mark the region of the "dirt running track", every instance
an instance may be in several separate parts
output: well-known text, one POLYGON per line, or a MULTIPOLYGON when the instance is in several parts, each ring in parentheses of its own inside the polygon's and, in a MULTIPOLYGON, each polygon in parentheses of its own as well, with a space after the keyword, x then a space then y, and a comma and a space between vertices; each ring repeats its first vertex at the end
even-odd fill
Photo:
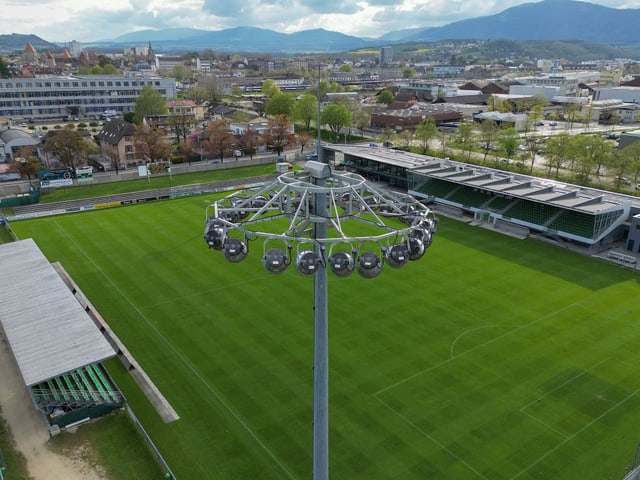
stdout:
MULTIPOLYGON (((47 424, 41 413, 36 410, 26 388, 14 358, 9 348, 4 333, 0 329, 0 405, 2 409, 2 414, 11 430, 18 450, 25 456, 30 474, 35 480, 106 480, 105 476, 101 475, 95 470, 77 458, 72 459, 56 454, 49 449, 47 444, 49 437, 47 424)), ((7 478, 12 478, 9 465, 6 474, 7 478)))

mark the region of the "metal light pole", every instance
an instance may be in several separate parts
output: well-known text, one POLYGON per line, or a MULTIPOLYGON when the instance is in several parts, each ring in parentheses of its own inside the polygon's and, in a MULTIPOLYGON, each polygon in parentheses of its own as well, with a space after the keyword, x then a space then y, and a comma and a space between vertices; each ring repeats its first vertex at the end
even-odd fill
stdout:
MULTIPOLYGON (((328 374, 328 290, 327 268, 321 268, 315 273, 314 284, 314 408, 313 431, 313 480, 328 480, 328 427, 329 423, 328 400, 329 379, 328 374)), ((313 240, 326 238, 327 233, 326 214, 326 194, 320 191, 314 194, 318 217, 314 220, 313 240)), ((315 242, 315 252, 318 258, 326 258, 325 245, 315 242)), ((325 187, 325 178, 314 177, 316 186, 325 187)), ((325 170, 329 171, 328 165, 325 170)))
MULTIPOLYGON (((329 476, 328 469, 329 462, 328 455, 328 427, 329 423, 328 400, 328 390, 329 386, 328 371, 328 290, 327 268, 321 268, 316 274, 314 281, 314 380, 313 457, 313 480, 328 480, 329 476)), ((323 154, 321 146, 321 139, 320 62, 318 61, 317 138, 316 154, 319 163, 323 163, 323 154)), ((325 238, 327 230, 326 219, 318 217, 315 222, 313 236, 315 240, 325 238)), ((326 196, 319 191, 315 196, 315 202, 318 208, 317 212, 326 215, 326 196)), ((326 258, 325 247, 316 242, 315 251, 318 258, 326 258)), ((316 186, 324 187, 327 179, 321 174, 314 177, 316 186)))
MULTIPOLYGON (((296 252, 293 262, 297 271, 304 275, 314 275, 314 355, 313 480, 329 480, 328 345, 328 269, 339 277, 346 277, 356 270, 364 279, 378 276, 385 264, 392 268, 401 268, 409 262, 422 258, 436 230, 437 220, 426 206, 411 196, 383 189, 367 183, 359 174, 332 172, 328 164, 317 161, 308 161, 304 170, 284 173, 270 184, 236 192, 207 207, 204 238, 210 249, 221 251, 227 260, 235 264, 248 257, 250 242, 263 239, 262 266, 271 274, 281 274, 292 262, 292 250, 296 252), (259 228, 264 222, 283 227, 280 233, 259 228), (354 230, 349 228, 354 222, 361 225, 354 230), (363 230, 376 232, 368 235, 360 234, 363 230), (328 226, 333 230, 328 237, 328 226)), ((318 143, 318 156, 323 154, 318 143)))

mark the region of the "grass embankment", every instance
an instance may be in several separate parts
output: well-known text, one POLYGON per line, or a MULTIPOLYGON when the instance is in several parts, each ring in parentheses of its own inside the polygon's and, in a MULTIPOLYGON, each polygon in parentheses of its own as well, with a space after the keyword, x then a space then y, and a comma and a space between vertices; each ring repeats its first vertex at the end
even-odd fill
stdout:
POLYGON ((51 439, 50 443, 54 451, 71 458, 78 456, 90 466, 95 467, 109 479, 157 480, 163 478, 164 474, 162 469, 153 459, 152 455, 143 439, 134 426, 127 414, 122 410, 91 423, 80 426, 72 432, 63 432, 51 439))

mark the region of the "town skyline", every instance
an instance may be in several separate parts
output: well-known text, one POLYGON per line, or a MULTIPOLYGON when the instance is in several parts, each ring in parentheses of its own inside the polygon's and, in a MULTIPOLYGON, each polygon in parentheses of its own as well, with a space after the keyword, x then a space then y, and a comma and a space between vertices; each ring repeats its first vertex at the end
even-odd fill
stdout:
MULTIPOLYGON (((73 40, 84 42, 94 42, 113 39, 124 34, 142 30, 153 30, 173 28, 193 28, 215 31, 241 26, 263 28, 285 33, 291 33, 319 28, 364 38, 376 38, 393 31, 415 28, 427 28, 441 26, 461 20, 497 14, 509 8, 528 3, 539 3, 524 0, 486 1, 403 0, 399 3, 388 0, 311 2, 267 0, 251 0, 239 8, 236 4, 203 0, 180 0, 173 2, 158 0, 117 0, 103 4, 92 4, 77 0, 41 0, 39 7, 14 0, 10 0, 3 11, 5 19, 0 34, 35 34, 50 42, 67 42, 73 40)), ((640 8, 640 0, 601 0, 585 2, 611 8, 640 8)))

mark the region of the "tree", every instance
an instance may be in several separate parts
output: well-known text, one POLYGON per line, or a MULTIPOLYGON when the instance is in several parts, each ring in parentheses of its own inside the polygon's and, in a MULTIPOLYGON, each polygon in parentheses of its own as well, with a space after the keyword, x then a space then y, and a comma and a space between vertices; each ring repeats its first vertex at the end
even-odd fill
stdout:
POLYGON ((591 174, 600 175, 602 167, 611 161, 611 157, 613 150, 613 146, 599 135, 579 135, 573 137, 571 142, 572 152, 577 164, 577 173, 581 180, 588 181, 591 174))
POLYGON ((369 110, 359 105, 357 109, 352 112, 352 125, 363 133, 364 129, 369 127, 370 125, 371 114, 369 110))
POLYGON ((330 130, 337 139, 341 129, 350 126, 351 122, 351 116, 349 110, 344 105, 332 103, 327 105, 321 115, 321 123, 328 126, 330 130))
POLYGON ((614 175, 614 187, 620 189, 624 183, 632 183, 625 178, 632 172, 632 167, 634 160, 633 156, 627 155, 621 150, 616 150, 612 153, 609 166, 608 167, 614 175))
POLYGON ((222 98, 224 89, 221 80, 215 77, 208 76, 206 77, 200 77, 198 80, 197 86, 193 88, 192 95, 195 100, 203 100, 211 102, 217 102, 222 98))
POLYGON ((294 106, 295 100, 292 94, 286 93, 276 93, 269 99, 265 107, 265 114, 273 116, 280 115, 284 115, 291 116, 294 106))
POLYGON ((265 80, 262 85, 262 93, 266 96, 270 98, 271 98, 275 95, 281 93, 280 87, 271 79, 265 79, 265 80))
POLYGON ((404 130, 396 136, 398 143, 399 148, 403 150, 409 150, 411 146, 413 139, 413 133, 409 130, 404 130))
POLYGON ((622 149, 620 152, 623 155, 629 160, 629 172, 633 174, 633 184, 637 185, 640 178, 640 141, 634 141, 622 149))
POLYGON ((571 103, 566 105, 564 114, 565 120, 569 122, 569 128, 571 129, 575 121, 579 118, 580 112, 580 106, 575 103, 571 103))
POLYGON ((303 130, 298 133, 297 134, 297 141, 301 148, 300 149, 300 150, 301 155, 304 151, 305 146, 309 143, 312 138, 312 136, 308 130, 303 130))
POLYGON ((45 151, 53 153, 57 155, 60 163, 69 168, 74 172, 76 168, 86 161, 87 146, 83 137, 79 132, 69 129, 61 129, 53 132, 47 137, 43 147, 45 151))
POLYGON ((136 152, 141 155, 143 159, 152 162, 160 161, 168 158, 171 152, 171 147, 166 141, 164 132, 162 130, 148 126, 143 126, 138 128, 135 138, 135 142, 136 152))
POLYGON ((194 116, 183 109, 178 109, 169 113, 167 120, 168 124, 176 138, 176 144, 180 144, 182 141, 186 141, 187 136, 189 135, 193 126, 194 126, 195 120, 194 116))
POLYGON ((471 157, 471 149, 475 140, 475 136, 472 125, 468 123, 461 123, 458 128, 455 135, 454 140, 455 144, 459 147, 462 152, 463 157, 467 153, 467 158, 470 159, 471 157))
POLYGON ((18 173, 22 177, 27 177, 30 183, 32 178, 36 178, 39 171, 43 169, 43 166, 38 157, 34 155, 32 149, 28 147, 21 147, 18 152, 18 157, 15 162, 9 163, 8 172, 13 173, 18 173))
POLYGON ((296 102, 293 108, 292 115, 293 120, 298 121, 303 123, 307 131, 310 130, 310 125, 312 121, 317 121, 318 111, 318 101, 316 96, 309 93, 306 93, 296 102))
POLYGON ((142 89, 136 101, 135 107, 136 119, 136 123, 140 124, 146 116, 155 115, 166 115, 168 111, 165 99, 163 97, 160 93, 150 85, 146 84, 142 89))
POLYGON ((352 66, 349 64, 342 64, 339 69, 339 72, 352 72, 353 70, 352 66))
POLYGON ((225 119, 220 119, 210 122, 204 134, 205 139, 202 143, 202 146, 205 151, 214 155, 218 154, 221 162, 223 162, 225 153, 229 151, 235 140, 235 138, 229 129, 229 121, 225 119))
POLYGON ((286 146, 295 143, 295 136, 291 133, 292 125, 287 116, 281 114, 269 119, 268 124, 267 142, 273 150, 275 150, 277 155, 280 155, 286 146))
POLYGON ((191 71, 183 64, 179 64, 174 66, 172 70, 167 74, 168 77, 176 79, 178 81, 182 81, 186 78, 191 76, 191 71))
POLYGON ((402 70, 402 77, 405 78, 412 78, 416 75, 416 71, 413 68, 407 67, 402 70))
POLYGON ((121 75, 122 73, 117 67, 110 63, 106 63, 102 68, 102 74, 105 75, 121 75))
POLYGON ((382 132, 381 133, 378 137, 378 141, 379 141, 386 147, 390 147, 393 145, 393 141, 395 138, 395 132, 391 129, 387 128, 383 128, 382 132))
POLYGON ((250 126, 244 134, 239 137, 239 143, 245 154, 249 155, 251 159, 257 151, 258 147, 264 144, 264 141, 253 127, 250 126))
POLYGON ((11 74, 6 64, 2 58, 1 56, 0 59, 0 78, 10 78, 11 74))
POLYGON ((499 127, 494 120, 484 120, 480 125, 478 136, 479 141, 482 149, 484 151, 483 162, 486 162, 486 158, 489 152, 496 149, 494 144, 497 139, 499 131, 499 127))
POLYGON ((517 152, 518 147, 520 139, 520 136, 515 128, 511 127, 500 131, 498 135, 497 141, 500 146, 502 151, 507 159, 512 159, 517 152))
POLYGON ((193 144, 186 139, 179 143, 175 148, 175 153, 188 161, 189 165, 191 165, 191 158, 193 154, 193 144))
POLYGON ((423 155, 427 153, 429 146, 430 141, 437 135, 437 128, 434 119, 431 117, 426 117, 421 123, 416 126, 415 135, 416 139, 420 142, 421 152, 423 155))
POLYGON ((552 169, 555 169, 555 178, 559 178, 559 170, 566 164, 570 146, 571 136, 565 133, 561 133, 554 136, 547 141, 545 145, 548 171, 550 174, 552 169))
POLYGON ((381 92, 378 96, 377 102, 379 103, 388 105, 392 103, 394 99, 394 97, 393 93, 389 90, 386 89, 381 92))
POLYGON ((584 184, 588 183, 591 175, 595 169, 594 157, 588 153, 590 140, 586 135, 576 135, 571 137, 569 146, 569 150, 567 153, 577 179, 584 184))

